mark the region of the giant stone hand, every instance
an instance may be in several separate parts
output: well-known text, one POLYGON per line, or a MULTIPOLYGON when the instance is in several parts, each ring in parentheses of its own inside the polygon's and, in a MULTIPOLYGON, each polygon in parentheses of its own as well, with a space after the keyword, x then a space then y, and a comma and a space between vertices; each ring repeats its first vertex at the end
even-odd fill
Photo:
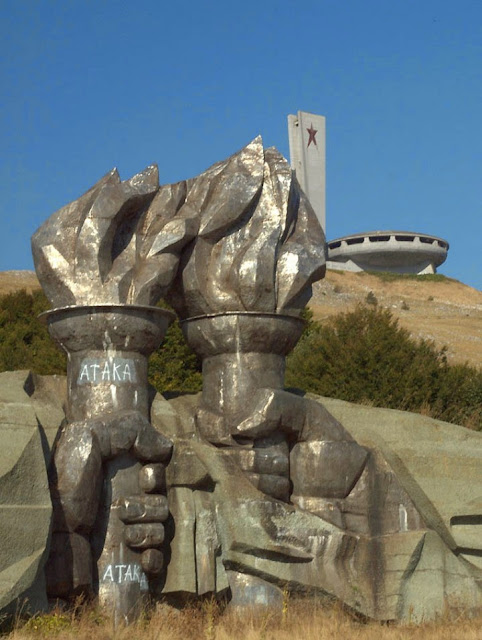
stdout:
MULTIPOLYGON (((103 512, 103 493, 107 487, 106 465, 108 461, 122 469, 132 457, 142 463, 139 469, 138 491, 133 495, 122 496, 112 506, 117 516, 124 524, 124 540, 126 545, 142 551, 141 560, 142 570, 149 575, 159 574, 163 565, 161 548, 164 540, 164 522, 168 515, 167 500, 165 496, 164 468, 171 454, 172 444, 152 427, 139 412, 125 411, 82 421, 66 424, 55 449, 52 478, 52 493, 54 501, 54 535, 47 575, 49 594, 53 597, 69 598, 79 593, 91 594, 94 590, 93 560, 102 550, 102 540, 107 514, 103 512), (66 554, 72 556, 71 561, 66 563, 66 554)), ((113 579, 122 579, 122 575, 115 576, 116 567, 110 567, 113 579)), ((134 580, 136 570, 140 581, 141 575, 137 568, 130 571, 134 580)))

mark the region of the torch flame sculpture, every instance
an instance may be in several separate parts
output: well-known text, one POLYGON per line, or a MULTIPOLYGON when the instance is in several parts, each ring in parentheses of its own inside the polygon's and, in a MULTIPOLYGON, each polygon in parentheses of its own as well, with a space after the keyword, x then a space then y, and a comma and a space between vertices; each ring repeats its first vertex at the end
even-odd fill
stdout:
POLYGON ((137 616, 143 595, 148 589, 148 579, 162 572, 163 523, 168 516, 163 469, 173 446, 149 424, 149 393, 147 381, 147 358, 159 345, 174 314, 153 306, 168 288, 176 272, 181 248, 197 233, 197 222, 189 206, 185 206, 187 183, 159 187, 157 167, 153 166, 123 183, 114 169, 81 197, 51 216, 33 236, 32 247, 38 277, 54 309, 45 315, 51 335, 68 354, 68 404, 65 425, 54 456, 55 474, 52 488, 55 516, 52 548, 47 570, 49 595, 66 598, 81 593, 98 594, 101 602, 113 609, 116 621, 131 620, 137 616))
MULTIPOLYGON (((252 493, 263 498, 263 509, 283 512, 289 520, 294 508, 285 503, 308 504, 314 513, 326 499, 343 499, 351 490, 365 467, 366 453, 319 404, 283 391, 285 359, 304 329, 301 312, 311 295, 311 284, 325 274, 325 238, 314 213, 285 160, 275 149, 265 149, 258 137, 239 152, 191 180, 159 187, 157 168, 152 166, 123 183, 114 169, 83 196, 54 214, 32 237, 33 255, 39 279, 54 309, 45 315, 52 336, 68 354, 68 418, 55 450, 52 489, 55 516, 53 542, 47 573, 50 596, 71 597, 80 592, 97 594, 103 604, 112 608, 117 621, 135 619, 150 579, 163 571, 164 523, 168 515, 164 469, 173 445, 150 425, 146 358, 160 344, 172 314, 152 306, 164 296, 180 316, 187 341, 203 360, 203 392, 196 413, 196 438, 207 446, 203 453, 216 465, 227 456, 242 475, 248 504, 252 493)), ((276 587, 258 577, 229 568, 229 584, 234 602, 247 602, 254 593, 257 602, 276 600, 276 587)), ((289 542, 268 541, 288 561, 298 562, 300 550, 289 542)))

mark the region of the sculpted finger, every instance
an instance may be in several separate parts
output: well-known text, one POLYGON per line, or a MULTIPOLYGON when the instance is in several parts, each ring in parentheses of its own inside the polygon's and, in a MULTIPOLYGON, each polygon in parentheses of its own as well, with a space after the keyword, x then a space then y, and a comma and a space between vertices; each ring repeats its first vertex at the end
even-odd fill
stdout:
POLYGON ((283 477, 276 475, 265 474, 247 473, 246 475, 254 486, 262 492, 274 498, 288 502, 291 488, 291 484, 289 478, 283 477))
POLYGON ((127 524, 148 523, 164 522, 168 517, 169 513, 167 497, 160 495, 145 495, 143 496, 137 496, 123 499, 120 508, 119 516, 121 520, 127 524))
POLYGON ((160 574, 164 566, 164 558, 163 554, 160 550, 156 549, 146 549, 141 556, 141 565, 144 572, 149 575, 156 575, 160 574))
POLYGON ((293 493, 298 496, 331 499, 342 499, 348 496, 363 472, 368 456, 368 451, 353 441, 311 441, 296 443, 292 449, 290 456, 291 464, 290 468, 293 485, 293 493))
POLYGON ((267 389, 260 392, 260 397, 253 408, 253 413, 236 427, 235 435, 253 438, 265 437, 276 431, 279 426, 281 419, 281 406, 276 391, 267 389))
POLYGON ((158 463, 154 463, 143 466, 139 473, 139 482, 141 489, 147 493, 159 493, 165 491, 166 487, 166 476, 165 465, 158 463))
POLYGON ((146 523, 144 524, 134 524, 126 526, 125 535, 126 544, 130 547, 136 549, 147 549, 161 546, 164 541, 165 534, 163 525, 159 523, 146 523))
POLYGON ((288 477, 289 473, 289 449, 285 438, 281 436, 254 440, 252 448, 233 447, 222 450, 224 455, 234 459, 238 465, 245 471, 260 474, 270 474, 288 477))
POLYGON ((227 432, 224 416, 223 416, 201 406, 197 411, 195 417, 197 430, 201 436, 209 442, 221 446, 233 446, 237 443, 233 439, 230 433, 227 432))
POLYGON ((173 446, 171 441, 155 430, 150 423, 146 421, 139 430, 134 445, 133 450, 137 458, 144 461, 155 462, 168 461, 171 455, 173 446))
POLYGON ((258 438, 265 437, 279 430, 290 435, 298 436, 302 433, 306 421, 308 404, 305 399, 280 389, 264 389, 257 393, 257 400, 252 415, 239 424, 236 428, 236 435, 258 438))

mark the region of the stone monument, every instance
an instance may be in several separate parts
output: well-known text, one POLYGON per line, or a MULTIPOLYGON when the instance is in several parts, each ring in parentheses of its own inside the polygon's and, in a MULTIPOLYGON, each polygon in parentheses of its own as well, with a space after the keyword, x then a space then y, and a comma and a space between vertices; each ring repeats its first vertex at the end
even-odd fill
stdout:
MULTIPOLYGON (((208 594, 227 599, 230 607, 281 607, 283 592, 327 594, 366 616, 383 620, 428 618, 462 606, 467 613, 479 611, 482 604, 481 536, 481 435, 452 426, 411 414, 364 408, 287 391, 283 385, 285 358, 303 332, 302 310, 311 296, 311 284, 325 274, 325 237, 314 212, 285 159, 257 138, 242 150, 193 179, 160 187, 155 166, 123 183, 114 170, 80 198, 52 215, 33 236, 32 245, 38 277, 54 309, 43 315, 53 338, 68 354, 67 388, 62 402, 61 379, 21 374, 0 378, 4 412, 22 405, 22 426, 36 456, 26 456, 24 443, 0 479, 0 497, 12 484, 10 468, 28 469, 27 458, 43 469, 37 494, 24 501, 42 509, 44 525, 33 556, 19 551, 17 564, 0 566, 1 607, 11 606, 24 595, 38 609, 47 606, 46 597, 71 600, 79 594, 94 597, 122 623, 136 619, 146 594, 180 605, 187 599, 208 594), (203 362, 203 393, 166 400, 147 386, 147 357, 160 343, 173 314, 155 306, 161 297, 170 303, 180 320, 187 341, 203 362), (455 469, 462 456, 470 477, 466 501, 449 497, 461 495, 453 484, 442 483, 443 469, 438 469, 436 486, 423 477, 423 468, 455 469), (418 445, 422 435, 437 442, 438 450, 418 445), (444 486, 445 503, 436 498, 437 485, 444 486), (420 450, 426 458, 424 464, 414 463, 420 450)), ((5 505, 6 514, 13 512, 14 502, 5 505)))
POLYGON ((49 596, 70 597, 76 593, 98 594, 101 603, 113 609, 119 618, 128 621, 135 616, 142 602, 141 594, 148 591, 148 576, 158 574, 163 566, 162 544, 164 539, 163 523, 168 514, 166 496, 156 492, 164 490, 164 464, 171 454, 172 444, 158 434, 149 422, 149 390, 147 380, 147 358, 160 344, 173 314, 149 305, 164 293, 176 271, 179 248, 192 237, 190 220, 175 218, 164 204, 172 195, 171 188, 159 190, 157 169, 149 166, 144 172, 122 183, 116 171, 111 172, 81 198, 58 212, 39 229, 31 240, 38 276, 54 309, 44 315, 51 335, 68 356, 68 395, 65 425, 55 450, 51 483, 54 508, 53 538, 46 572, 49 596))

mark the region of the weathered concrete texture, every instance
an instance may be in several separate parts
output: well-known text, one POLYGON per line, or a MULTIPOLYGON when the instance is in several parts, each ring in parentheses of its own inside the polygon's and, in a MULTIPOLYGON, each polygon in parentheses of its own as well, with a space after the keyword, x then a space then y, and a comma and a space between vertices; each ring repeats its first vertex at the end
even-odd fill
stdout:
POLYGON ((299 314, 311 295, 311 284, 322 277, 325 271, 325 237, 312 208, 283 156, 275 148, 263 149, 262 139, 258 137, 249 144, 226 160, 214 165, 188 184, 189 193, 186 199, 199 220, 198 234, 181 257, 180 268, 167 298, 182 319, 213 313, 244 311, 287 313, 299 314))
POLYGON ((404 579, 401 602, 404 608, 399 613, 405 618, 411 617, 415 620, 421 620, 428 617, 441 616, 449 609, 464 615, 480 611, 482 604, 482 599, 480 587, 481 581, 474 578, 474 573, 472 567, 462 560, 448 548, 439 535, 432 530, 425 534, 418 562, 413 572, 404 579))
POLYGON ((324 398, 324 404, 358 442, 370 450, 369 460, 348 497, 295 496, 295 507, 279 501, 255 488, 244 468, 252 469, 257 460, 253 449, 218 448, 205 442, 196 430, 195 416, 199 396, 184 396, 168 402, 157 395, 153 405, 153 423, 159 427, 170 425, 175 451, 167 476, 169 503, 172 519, 171 560, 162 594, 184 594, 220 593, 230 585, 234 606, 242 606, 247 592, 251 600, 265 605, 279 600, 277 588, 328 593, 366 615, 380 619, 420 620, 433 618, 448 609, 472 613, 481 609, 480 573, 474 561, 481 556, 467 548, 451 549, 436 528, 451 513, 469 512, 471 526, 480 521, 476 497, 480 496, 481 478, 475 460, 480 454, 480 436, 456 426, 438 422, 418 415, 364 407, 324 398), (467 503, 450 482, 450 464, 464 468, 465 459, 471 469, 467 503), (438 505, 437 482, 430 479, 431 469, 439 470, 443 485, 438 505), (423 451, 425 457, 418 474, 416 463, 423 451), (394 455, 403 448, 404 464, 394 455))
MULTIPOLYGON (((420 415, 406 412, 362 406, 327 398, 318 398, 358 442, 379 452, 392 469, 399 484, 410 498, 430 531, 426 532, 420 542, 414 566, 406 565, 397 612, 398 617, 417 619, 431 617, 449 608, 471 612, 482 609, 482 434, 420 415)), ((389 543, 387 538, 384 542, 384 555, 388 571, 400 552, 400 546, 389 543)), ((403 521, 405 514, 401 511, 400 516, 403 521)))
POLYGON ((376 617, 376 611, 370 574, 364 570, 369 559, 366 540, 346 532, 305 511, 279 501, 258 491, 226 452, 194 437, 190 442, 193 451, 209 472, 215 490, 204 491, 187 486, 191 473, 186 465, 185 474, 178 473, 173 481, 185 486, 171 485, 169 489, 169 504, 173 522, 173 536, 171 540, 171 558, 162 594, 187 594, 222 593, 230 586, 234 606, 243 606, 248 596, 253 604, 270 605, 279 601, 280 588, 287 586, 293 590, 313 590, 333 594, 354 608, 376 617), (247 583, 249 594, 243 591, 247 583), (359 589, 351 588, 356 583, 359 589))
MULTIPOLYGON (((359 443, 379 450, 395 472, 400 483, 422 511, 428 525, 436 531, 451 549, 461 549, 482 552, 482 433, 477 432, 413 413, 362 406, 329 398, 318 398, 321 403, 336 417, 359 443)), ((473 563, 478 564, 474 556, 473 563)))
POLYGON ((163 566, 164 521, 168 518, 167 499, 159 493, 165 490, 165 465, 171 456, 172 444, 151 426, 149 420, 150 392, 147 373, 147 357, 160 345, 173 314, 160 308, 130 305, 94 305, 56 309, 46 314, 50 334, 69 355, 67 369, 68 395, 66 411, 67 422, 55 448, 53 463, 56 481, 51 483, 54 512, 53 538, 47 569, 47 591, 50 596, 71 600, 77 595, 96 596, 103 607, 113 612, 116 623, 132 621, 137 617, 148 588, 148 575, 160 576, 163 566), (64 562, 58 562, 58 557, 66 545, 71 549, 64 562))
POLYGON ((58 432, 63 416, 62 401, 65 396, 65 379, 55 376, 42 378, 24 371, 0 373, 0 538, 2 542, 0 546, 0 614, 13 613, 17 610, 36 611, 45 609, 47 605, 43 567, 47 557, 51 523, 52 509, 47 474, 51 446, 58 432))
POLYGON ((289 585, 294 588, 323 590, 374 616, 376 612, 370 580, 352 572, 354 554, 368 556, 363 550, 366 544, 356 536, 351 535, 312 514, 276 500, 254 487, 251 478, 241 467, 256 468, 255 464, 266 464, 265 460, 258 461, 254 449, 220 449, 205 442, 196 430, 195 415, 199 399, 194 396, 179 397, 168 403, 158 395, 153 404, 152 418, 154 426, 161 428, 163 417, 171 420, 173 431, 169 434, 175 441, 173 458, 167 472, 169 503, 172 518, 171 555, 163 594, 188 594, 221 593, 230 587, 234 606, 241 606, 248 595, 243 591, 248 582, 250 596, 259 604, 269 604, 279 600, 279 586, 289 585), (172 414, 174 408, 182 425, 181 438, 176 438, 176 420, 172 414), (363 586, 363 596, 349 586, 353 581, 363 586))
POLYGON ((32 249, 37 274, 47 296, 54 307, 77 304, 122 303, 148 305, 155 304, 165 293, 177 270, 180 249, 195 236, 198 226, 195 216, 196 212, 189 203, 185 182, 159 187, 157 166, 153 165, 122 183, 115 168, 78 199, 58 210, 39 228, 32 238, 32 249))
MULTIPOLYGON (((257 489, 243 467, 254 473, 271 469, 270 465, 279 463, 277 456, 264 459, 274 445, 263 448, 261 458, 253 448, 226 449, 213 446, 200 438, 194 418, 201 396, 187 395, 168 401, 156 395, 151 412, 153 425, 176 444, 166 475, 170 516, 166 529, 170 547, 167 551, 167 577, 160 580, 155 593, 166 595, 199 595, 231 591, 234 606, 244 606, 246 598, 260 604, 280 603, 280 588, 331 594, 365 615, 381 619, 423 620, 433 618, 449 609, 470 613, 482 609, 481 535, 482 435, 418 415, 368 407, 312 396, 334 415, 354 439, 371 451, 367 464, 347 498, 298 496, 294 505, 281 502, 257 489)), ((41 610, 47 606, 43 573, 49 540, 52 512, 46 471, 52 446, 64 415, 65 378, 16 372, 0 374, 0 536, 0 613, 13 612, 28 598, 30 610, 41 610)))

